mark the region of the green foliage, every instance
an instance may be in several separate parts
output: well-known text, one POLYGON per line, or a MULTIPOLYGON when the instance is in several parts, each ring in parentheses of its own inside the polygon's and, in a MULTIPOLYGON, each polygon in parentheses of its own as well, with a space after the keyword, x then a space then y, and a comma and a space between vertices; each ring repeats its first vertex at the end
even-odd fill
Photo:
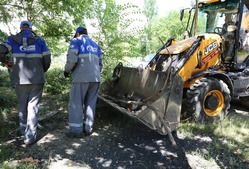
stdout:
POLYGON ((10 162, 14 155, 16 157, 21 156, 18 158, 22 158, 22 149, 19 150, 21 151, 17 151, 16 147, 12 145, 4 145, 0 144, 0 168, 3 169, 36 169, 42 167, 37 164, 39 163, 29 162, 13 163, 11 164, 10 162))
POLYGON ((0 29, 0 43, 3 42, 6 38, 7 40, 8 35, 4 32, 3 33, 0 29))
MULTIPOLYGON (((10 24, 14 17, 20 18, 24 18, 31 21, 34 25, 33 29, 37 34, 45 39, 49 48, 55 57, 63 53, 67 52, 68 44, 73 37, 75 28, 80 25, 86 25, 85 20, 91 20, 91 25, 96 32, 94 35, 90 35, 101 47, 104 53, 104 65, 106 65, 103 70, 103 76, 108 75, 110 70, 107 70, 107 68, 112 70, 116 63, 125 56, 132 57, 141 55, 140 35, 144 31, 138 27, 130 26, 135 22, 140 22, 142 21, 133 17, 138 14, 142 14, 139 8, 133 4, 117 5, 114 0, 95 0, 97 1, 85 0, 83 4, 73 0, 46 0, 32 1, 26 0, 22 1, 12 0, 6 0, 0 7, 2 17, 5 16, 1 21, 10 28, 9 22, 10 24)), ((17 27, 18 30, 19 23, 17 27)))
POLYGON ((152 20, 153 22, 153 20, 158 14, 158 9, 156 5, 156 0, 144 0, 144 5, 143 14, 146 16, 147 20, 148 27, 151 27, 149 26, 151 22, 152 20))
MULTIPOLYGON (((51 51, 56 53, 60 53, 61 51, 65 51, 65 47, 64 50, 57 47, 60 43, 65 41, 71 39, 74 30, 76 26, 81 24, 85 17, 91 13, 92 5, 93 2, 89 0, 85 0, 84 3, 78 3, 78 1, 72 0, 43 0, 35 1, 25 0, 21 1, 17 0, 6 0, 0 4, 0 22, 5 23, 9 28, 11 21, 15 18, 17 18, 29 20, 33 23, 35 32, 46 40, 51 51)), ((19 22, 17 28, 18 30, 19 22)))
POLYGON ((184 31, 187 24, 187 14, 181 23, 180 19, 180 15, 179 11, 172 11, 169 13, 164 17, 158 17, 152 21, 151 21, 149 25, 149 28, 150 29, 146 28, 146 35, 141 37, 143 43, 144 41, 145 54, 154 53, 160 48, 164 45, 169 38, 173 38, 176 40, 180 40, 184 39, 182 34, 184 31))
POLYGON ((5 87, 10 87, 11 85, 8 71, 6 70, 8 69, 3 69, 1 70, 0 68, 0 86, 5 87))
POLYGON ((14 129, 5 123, 12 118, 14 116, 15 116, 12 111, 12 108, 17 106, 17 99, 13 88, 10 82, 9 75, 8 71, 6 69, 2 69, 1 71, 0 69, 0 137, 1 137, 7 133, 14 129))
POLYGON ((153 46, 151 45, 153 36, 154 30, 152 30, 153 23, 153 21, 157 16, 158 13, 157 12, 156 1, 154 0, 144 0, 144 5, 143 14, 145 15, 146 19, 145 29, 144 30, 145 34, 141 36, 142 40, 140 41, 144 43, 141 44, 141 52, 143 52, 142 55, 145 55, 149 53, 155 53, 153 46))
POLYGON ((186 24, 179 21, 179 12, 173 12, 162 18, 157 18, 157 9, 155 0, 146 0, 142 13, 138 6, 129 3, 122 5, 117 5, 114 0, 99 0, 93 1, 87 0, 83 3, 73 0, 60 0, 50 1, 45 0, 33 1, 26 0, 22 1, 12 0, 6 0, 0 7, 2 17, 1 21, 7 25, 12 21, 13 17, 25 18, 31 21, 34 26, 34 30, 37 34, 45 39, 50 49, 54 56, 58 56, 67 51, 68 45, 74 34, 75 28, 80 25, 85 25, 85 19, 91 20, 91 26, 97 31, 92 35, 90 35, 101 47, 104 53, 104 66, 102 74, 105 77, 111 74, 113 69, 123 57, 134 57, 143 56, 149 53, 155 53, 169 38, 173 37, 179 40, 186 24), (133 23, 143 24, 141 19, 136 19, 135 15, 141 15, 144 14, 147 19, 147 23, 145 29, 142 27, 132 26, 133 23), (13 10, 7 10, 11 8, 13 10))
POLYGON ((133 15, 141 13, 138 7, 129 3, 124 5, 116 5, 115 1, 111 0, 96 0, 93 5, 94 5, 93 9, 92 14, 96 19, 97 21, 91 25, 94 29, 98 30, 92 37, 101 47, 103 51, 104 60, 104 67, 101 75, 105 78, 105 77, 111 74, 113 69, 117 64, 125 56, 132 57, 138 55, 140 49, 139 45, 139 35, 141 31, 140 29, 132 27, 131 26, 133 22, 140 22, 140 20, 134 19, 133 15))
POLYGON ((46 92, 53 95, 62 94, 68 93, 70 88, 71 80, 71 75, 69 78, 65 78, 63 72, 63 70, 58 68, 51 68, 53 69, 49 69, 49 70, 46 74, 46 82, 47 80, 45 87, 45 92, 46 92))
POLYGON ((6 108, 9 109, 9 108, 17 105, 17 100, 13 86, 11 84, 8 71, 4 69, 2 70, 0 70, 0 110, 2 111, 6 109, 6 108))
POLYGON ((15 150, 16 149, 12 146, 8 146, 0 145, 0 163, 2 163, 6 160, 10 158, 12 154, 15 150))
POLYGON ((106 57, 104 61, 105 61, 105 64, 103 69, 101 73, 101 76, 102 82, 111 77, 112 77, 113 72, 114 68, 118 65, 119 61, 117 59, 113 59, 110 57, 106 57))
MULTIPOLYGON (((14 17, 20 18, 24 18, 31 21, 34 26, 34 30, 37 34, 45 39, 52 53, 57 56, 67 51, 68 45, 74 34, 75 28, 80 25, 86 25, 85 20, 91 20, 91 25, 97 32, 90 36, 102 47, 104 54, 104 63, 106 66, 103 71, 104 76, 110 73, 114 66, 124 57, 134 57, 143 56, 149 53, 155 53, 163 44, 168 38, 173 37, 180 40, 184 28, 179 20, 179 12, 172 12, 168 15, 162 18, 157 18, 157 9, 155 0, 145 0, 144 10, 141 11, 138 6, 129 3, 122 5, 117 5, 114 0, 95 0, 97 1, 85 0, 83 4, 73 0, 44 0, 34 1, 26 0, 20 1, 14 0, 5 0, 0 7, 0 21, 9 27, 14 17), (147 19, 147 23, 145 29, 141 26, 143 21, 133 16, 144 14, 147 19), (136 22, 140 27, 131 25, 136 22)), ((2 40, 7 37, 1 35, 2 40)))
MULTIPOLYGON (((11 117, 13 116, 8 108, 3 108, 5 109, 0 108, 0 138, 2 138, 7 137, 5 136, 12 132, 17 128, 17 125, 12 124, 8 124, 8 121, 12 120, 14 121, 16 120, 18 116, 15 113, 15 117, 11 117)), ((17 124, 16 122, 15 124, 17 124)))

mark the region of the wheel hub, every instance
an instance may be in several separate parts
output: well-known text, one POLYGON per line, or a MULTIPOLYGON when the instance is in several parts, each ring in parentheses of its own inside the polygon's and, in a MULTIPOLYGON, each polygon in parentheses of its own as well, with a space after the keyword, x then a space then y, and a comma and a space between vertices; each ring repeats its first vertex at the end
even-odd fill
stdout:
POLYGON ((217 97, 212 95, 208 96, 205 100, 205 106, 207 109, 214 110, 218 107, 219 103, 219 101, 217 97))

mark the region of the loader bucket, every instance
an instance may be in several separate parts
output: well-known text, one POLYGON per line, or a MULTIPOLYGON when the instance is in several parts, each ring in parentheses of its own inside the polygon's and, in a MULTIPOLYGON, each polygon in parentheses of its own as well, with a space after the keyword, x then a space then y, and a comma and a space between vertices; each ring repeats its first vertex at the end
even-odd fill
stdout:
POLYGON ((124 68, 121 63, 114 69, 113 77, 103 82, 100 87, 99 94, 99 99, 110 105, 121 112, 129 116, 138 120, 150 128, 154 130, 163 135, 171 134, 171 131, 175 130, 178 126, 180 121, 180 116, 182 100, 183 86, 183 82, 182 78, 177 75, 173 76, 169 69, 165 72, 157 71, 153 71, 149 69, 145 69, 125 67, 124 68))

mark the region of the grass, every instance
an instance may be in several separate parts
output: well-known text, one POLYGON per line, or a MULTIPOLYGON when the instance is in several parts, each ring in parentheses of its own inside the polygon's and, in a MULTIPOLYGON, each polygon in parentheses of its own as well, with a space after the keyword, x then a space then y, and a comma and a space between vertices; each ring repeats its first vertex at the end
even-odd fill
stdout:
POLYGON ((9 133, 12 131, 13 131, 13 125, 9 125, 14 121, 16 121, 17 120, 12 120, 16 117, 18 117, 15 110, 14 110, 17 105, 17 99, 13 89, 10 83, 9 77, 7 71, 5 70, 0 70, 0 138, 9 133))
POLYGON ((33 162, 27 162, 16 160, 13 161, 13 155, 14 155, 16 159, 20 159, 22 155, 22 150, 17 151, 16 148, 10 145, 0 145, 0 168, 3 169, 35 169, 39 168, 37 163, 33 162))
POLYGON ((203 153, 197 147, 196 150, 190 151, 187 153, 193 154, 197 154, 203 158, 209 161, 226 161, 230 164, 226 166, 233 166, 237 168, 243 168, 244 163, 249 163, 249 137, 247 133, 249 133, 249 125, 248 118, 232 114, 227 116, 222 122, 217 122, 209 125, 203 124, 198 124, 194 122, 188 123, 182 123, 178 130, 180 133, 184 133, 185 136, 190 139, 194 139, 197 135, 201 135, 203 137, 208 137, 212 140, 211 143, 207 144, 207 152, 203 153))

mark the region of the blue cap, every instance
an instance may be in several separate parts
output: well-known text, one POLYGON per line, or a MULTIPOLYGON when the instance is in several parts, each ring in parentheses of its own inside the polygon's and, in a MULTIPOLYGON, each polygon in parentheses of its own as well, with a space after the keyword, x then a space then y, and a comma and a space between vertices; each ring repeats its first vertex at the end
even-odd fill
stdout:
POLYGON ((27 21, 22 21, 20 25, 21 29, 23 27, 27 27, 25 25, 29 26, 28 27, 28 28, 32 28, 32 26, 31 22, 27 21))
POLYGON ((86 32, 88 30, 84 27, 80 26, 76 29, 76 33, 81 32, 86 32))
POLYGON ((74 39, 76 37, 76 33, 80 33, 80 32, 87 35, 88 33, 87 34, 87 29, 85 27, 81 26, 79 26, 76 30, 76 32, 74 36, 74 39))

